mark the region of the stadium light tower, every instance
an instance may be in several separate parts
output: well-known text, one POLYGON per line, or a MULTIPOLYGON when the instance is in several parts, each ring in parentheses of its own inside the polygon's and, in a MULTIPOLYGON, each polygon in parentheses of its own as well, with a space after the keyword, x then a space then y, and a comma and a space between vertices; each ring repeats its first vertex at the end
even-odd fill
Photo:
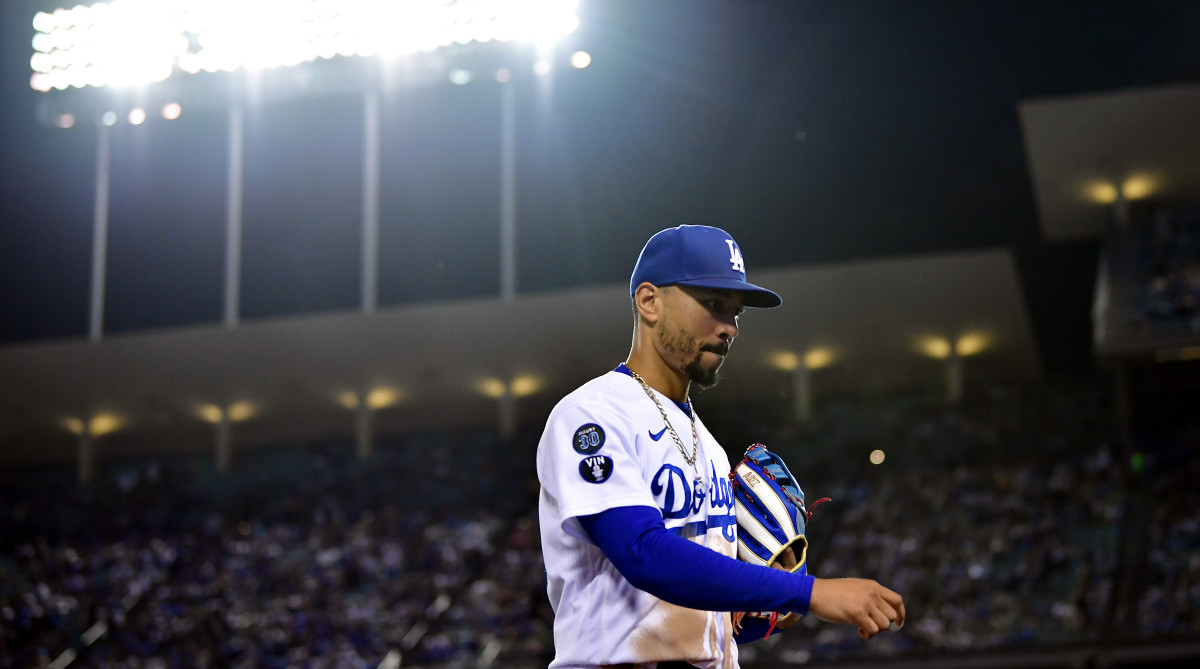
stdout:
MULTIPOLYGON (((111 129, 120 117, 146 121, 145 109, 163 109, 163 118, 177 118, 190 90, 191 102, 229 107, 225 322, 230 328, 238 323, 242 189, 242 103, 234 87, 213 84, 236 73, 278 74, 324 61, 335 62, 425 54, 477 44, 522 43, 543 47, 578 29, 577 0, 181 0, 113 0, 34 14, 30 86, 46 95, 40 113, 44 121, 62 128, 75 126, 77 118, 96 118, 99 138, 90 337, 96 342, 102 337, 111 129), (138 113, 123 99, 131 89, 138 91, 138 113)), ((376 83, 360 77, 326 77, 324 92, 359 92, 364 98, 363 223, 362 307, 368 314, 376 308, 379 171, 379 103, 376 83)), ((515 292, 515 227, 513 107, 511 86, 502 93, 501 287, 506 298, 515 292)), ((287 89, 287 76, 276 78, 287 89)))

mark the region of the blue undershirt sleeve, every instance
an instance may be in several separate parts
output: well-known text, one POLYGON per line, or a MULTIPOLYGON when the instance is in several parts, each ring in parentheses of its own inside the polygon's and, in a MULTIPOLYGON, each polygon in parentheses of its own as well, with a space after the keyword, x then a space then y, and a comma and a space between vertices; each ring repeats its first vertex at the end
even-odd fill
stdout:
POLYGON ((660 510, 647 506, 629 506, 609 509, 597 514, 578 517, 580 524, 605 555, 632 585, 665 601, 684 607, 708 611, 791 611, 803 615, 807 613, 814 580, 812 576, 753 565, 732 559, 673 534, 665 528, 660 510))

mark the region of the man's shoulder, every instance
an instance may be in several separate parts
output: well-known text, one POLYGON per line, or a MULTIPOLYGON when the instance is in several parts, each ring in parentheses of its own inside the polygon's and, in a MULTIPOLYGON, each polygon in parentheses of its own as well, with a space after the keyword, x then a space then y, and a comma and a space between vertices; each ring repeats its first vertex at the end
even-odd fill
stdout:
POLYGON ((610 371, 583 384, 562 398, 556 405, 551 413, 551 418, 564 412, 579 408, 591 411, 613 414, 627 418, 630 413, 629 406, 637 398, 631 391, 636 389, 636 385, 631 385, 632 379, 628 376, 615 371, 610 371))

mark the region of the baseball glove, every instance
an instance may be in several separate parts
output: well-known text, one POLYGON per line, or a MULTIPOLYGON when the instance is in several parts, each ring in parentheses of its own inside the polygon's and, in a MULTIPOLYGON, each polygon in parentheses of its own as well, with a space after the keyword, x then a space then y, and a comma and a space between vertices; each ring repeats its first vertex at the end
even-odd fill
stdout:
MULTIPOLYGON (((762 444, 754 444, 747 449, 745 456, 730 474, 738 526, 738 557, 745 562, 782 569, 791 573, 806 573, 807 541, 804 530, 813 513, 805 505, 804 493, 779 456, 771 452, 762 444)), ((747 612, 733 614, 734 629, 739 628, 745 615, 770 622, 764 639, 778 626, 785 628, 798 619, 799 615, 791 612, 747 612)), ((813 503, 813 507, 830 499, 823 498, 813 503)))

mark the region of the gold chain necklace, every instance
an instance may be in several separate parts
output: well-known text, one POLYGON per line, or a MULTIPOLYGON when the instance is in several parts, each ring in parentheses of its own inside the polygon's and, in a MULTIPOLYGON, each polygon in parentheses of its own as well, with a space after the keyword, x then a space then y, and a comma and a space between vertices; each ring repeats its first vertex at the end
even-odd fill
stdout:
POLYGON ((693 439, 693 447, 691 456, 689 457, 676 431, 669 420, 663 406, 643 378, 635 371, 627 367, 634 379, 638 381, 649 398, 654 402, 660 413, 673 440, 686 463, 693 468, 695 475, 695 481, 698 485, 702 479, 696 464, 698 453, 698 438, 695 423, 695 410, 692 406, 689 414, 693 439))

